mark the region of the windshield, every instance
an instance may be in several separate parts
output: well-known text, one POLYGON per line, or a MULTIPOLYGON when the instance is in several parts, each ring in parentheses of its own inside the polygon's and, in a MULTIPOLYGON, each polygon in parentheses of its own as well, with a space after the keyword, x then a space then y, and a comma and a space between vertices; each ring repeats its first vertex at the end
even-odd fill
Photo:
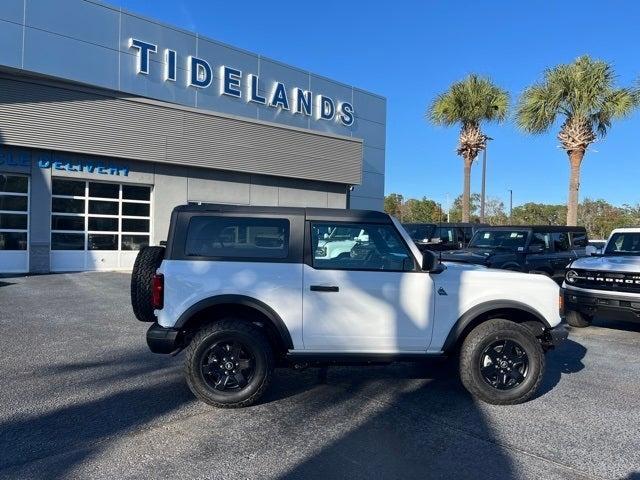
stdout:
POLYGON ((483 248, 504 249, 513 250, 524 249, 527 238, 527 231, 513 230, 499 230, 495 231, 489 230, 480 230, 475 233, 469 244, 469 247, 483 248))
POLYGON ((427 241, 434 237, 435 233, 436 225, 434 224, 404 224, 403 226, 410 236, 414 241, 427 241))
POLYGON ((613 234, 607 245, 604 255, 640 255, 640 232, 622 232, 613 234))

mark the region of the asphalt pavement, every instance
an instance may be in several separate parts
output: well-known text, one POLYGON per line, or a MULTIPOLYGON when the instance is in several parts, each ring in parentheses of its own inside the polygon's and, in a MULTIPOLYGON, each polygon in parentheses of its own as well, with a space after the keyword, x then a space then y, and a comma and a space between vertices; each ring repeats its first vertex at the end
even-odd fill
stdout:
POLYGON ((316 368, 299 372, 278 369, 269 392, 257 406, 239 410, 217 410, 195 400, 182 377, 183 354, 173 358, 149 353, 144 336, 147 325, 136 321, 129 305, 129 274, 110 272, 0 278, 1 373, 0 378, 0 478, 15 479, 93 478, 276 479, 374 479, 413 478, 498 479, 521 478, 541 479, 640 478, 640 325, 600 323, 585 329, 573 329, 566 344, 548 354, 547 373, 539 396, 519 406, 491 406, 474 400, 462 389, 451 363, 403 364, 375 367, 331 367, 324 382, 316 368))

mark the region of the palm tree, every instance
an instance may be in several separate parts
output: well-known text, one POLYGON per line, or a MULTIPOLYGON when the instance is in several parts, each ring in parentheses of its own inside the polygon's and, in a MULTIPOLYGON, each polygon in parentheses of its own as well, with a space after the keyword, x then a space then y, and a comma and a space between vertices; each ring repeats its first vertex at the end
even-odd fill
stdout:
POLYGON ((461 129, 457 151, 464 161, 464 182, 462 208, 462 222, 469 222, 470 198, 470 174, 472 165, 479 152, 486 148, 486 137, 480 128, 483 121, 501 121, 505 119, 508 110, 509 96, 507 92, 492 83, 490 79, 473 74, 460 81, 455 83, 445 92, 437 96, 429 109, 427 116, 433 124, 448 126, 460 123, 461 129))
POLYGON ((637 95, 629 88, 615 88, 614 84, 615 76, 612 67, 605 62, 592 59, 588 56, 581 56, 572 63, 559 65, 545 71, 543 81, 535 84, 524 91, 519 101, 516 114, 517 125, 526 132, 537 134, 545 132, 553 125, 560 114, 565 118, 557 138, 568 155, 570 164, 570 175, 567 211, 567 225, 577 225, 577 220, 580 171, 581 164, 587 148, 599 137, 604 137, 611 126, 612 121, 628 115, 637 104, 637 95))

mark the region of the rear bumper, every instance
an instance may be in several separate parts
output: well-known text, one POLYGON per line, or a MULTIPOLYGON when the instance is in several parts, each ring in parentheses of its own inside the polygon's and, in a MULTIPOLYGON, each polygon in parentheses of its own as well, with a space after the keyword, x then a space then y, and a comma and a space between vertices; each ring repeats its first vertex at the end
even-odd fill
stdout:
POLYGON ((565 311, 575 311, 591 317, 596 316, 603 319, 621 321, 636 322, 640 322, 640 297, 637 295, 609 295, 606 293, 596 293, 589 291, 565 288, 563 290, 565 311))
POLYGON ((149 348, 153 353, 157 353, 168 354, 173 352, 179 348, 179 339, 178 341, 179 330, 162 327, 157 323, 153 323, 148 330, 146 337, 149 348))

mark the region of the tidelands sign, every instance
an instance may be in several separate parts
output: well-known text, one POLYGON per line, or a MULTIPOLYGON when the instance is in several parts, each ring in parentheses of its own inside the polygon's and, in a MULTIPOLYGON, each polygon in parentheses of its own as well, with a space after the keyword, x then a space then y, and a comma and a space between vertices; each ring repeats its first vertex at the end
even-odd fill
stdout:
MULTIPOLYGON (((345 101, 337 101, 330 97, 296 87, 290 90, 281 82, 275 82, 266 88, 261 83, 258 75, 251 73, 243 73, 241 70, 222 64, 219 68, 219 94, 237 98, 274 108, 290 111, 295 114, 310 116, 318 120, 338 121, 347 126, 353 125, 355 119, 353 105, 345 101), (264 95, 259 92, 269 92, 264 95)), ((214 79, 213 69, 209 61, 193 56, 188 56, 187 64, 186 86, 200 88, 211 88, 214 79)), ((129 47, 137 50, 137 74, 149 75, 150 61, 151 55, 158 54, 158 46, 132 37, 129 41, 129 47)), ((176 50, 165 49, 163 53, 163 77, 165 81, 178 82, 178 58, 176 50)))

